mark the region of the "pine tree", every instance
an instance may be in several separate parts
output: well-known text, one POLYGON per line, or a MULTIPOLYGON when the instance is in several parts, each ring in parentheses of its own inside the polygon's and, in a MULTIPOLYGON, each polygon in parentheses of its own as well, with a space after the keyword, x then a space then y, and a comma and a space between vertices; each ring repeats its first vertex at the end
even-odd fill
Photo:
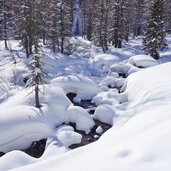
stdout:
POLYGON ((167 46, 165 38, 166 31, 165 28, 166 24, 165 20, 164 7, 165 0, 153 0, 151 3, 149 14, 145 28, 146 30, 145 32, 143 41, 144 45, 144 50, 146 50, 153 58, 158 59, 159 57, 159 53, 158 51, 163 49, 167 46))
POLYGON ((94 26, 93 22, 94 24, 94 19, 97 14, 96 15, 96 10, 94 9, 96 2, 96 0, 86 0, 88 1, 84 1, 80 4, 83 6, 81 6, 83 13, 83 34, 85 37, 86 38, 90 41, 92 40, 94 26))
POLYGON ((143 22, 145 18, 145 10, 147 14, 148 10, 147 12, 148 5, 146 9, 145 7, 145 1, 147 0, 133 0, 131 6, 132 8, 130 12, 131 18, 131 25, 133 34, 135 37, 139 36, 143 34, 143 22))
POLYGON ((97 13, 95 18, 94 21, 93 35, 93 39, 96 45, 101 47, 104 53, 105 52, 108 50, 108 45, 109 39, 108 35, 109 27, 109 18, 110 4, 110 0, 100 0, 96 5, 97 10, 96 13, 97 13))
POLYGON ((170 11, 171 7, 171 1, 169 0, 164 0, 166 1, 165 4, 166 16, 167 24, 166 22, 167 26, 166 24, 166 29, 168 33, 171 33, 171 9, 170 11))
POLYGON ((31 60, 29 64, 30 72, 26 75, 28 76, 26 76, 28 80, 27 79, 26 87, 34 87, 33 90, 35 94, 35 105, 38 109, 39 108, 41 107, 40 103, 39 92, 43 92, 39 89, 41 88, 39 87, 45 83, 45 79, 46 75, 43 71, 43 62, 41 60, 41 54, 39 52, 39 47, 38 38, 35 38, 35 41, 34 52, 31 56, 31 60))
POLYGON ((16 24, 15 22, 16 28, 16 33, 14 34, 18 34, 18 36, 21 40, 20 45, 25 49, 27 57, 29 57, 33 52, 33 47, 35 44, 35 39, 38 35, 40 30, 40 25, 39 20, 40 16, 39 5, 39 1, 30 0, 26 0, 22 1, 23 0, 18 0, 16 4, 15 3, 16 7, 15 12, 18 12, 18 14, 16 14, 16 24))
POLYGON ((121 48, 122 47, 122 43, 125 38, 128 39, 129 27, 128 22, 126 26, 126 21, 129 21, 127 20, 126 19, 126 14, 127 16, 125 4, 127 1, 118 0, 114 0, 116 1, 112 2, 111 20, 110 21, 110 39, 112 43, 113 46, 117 48, 121 48))
POLYGON ((50 7, 49 18, 49 33, 48 33, 50 40, 51 45, 54 52, 56 52, 56 47, 58 47, 58 51, 59 49, 61 53, 65 53, 64 50, 65 50, 64 47, 66 39, 71 36, 71 10, 70 5, 69 5, 65 2, 61 0, 52 0, 50 7))
POLYGON ((2 35, 3 23, 3 2, 4 1, 0 0, 0 39, 2 39, 2 35))
POLYGON ((4 43, 5 49, 9 49, 8 48, 7 42, 8 38, 7 32, 9 31, 7 31, 8 27, 8 7, 7 5, 8 1, 6 0, 1 0, 0 3, 0 32, 2 40, 4 40, 4 43))

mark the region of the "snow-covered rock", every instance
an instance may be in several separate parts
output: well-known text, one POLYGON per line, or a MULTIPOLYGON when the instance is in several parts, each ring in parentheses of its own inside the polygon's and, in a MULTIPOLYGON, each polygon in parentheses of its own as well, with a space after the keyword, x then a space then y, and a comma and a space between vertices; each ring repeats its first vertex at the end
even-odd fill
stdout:
POLYGON ((116 78, 112 76, 109 76, 107 77, 101 81, 99 85, 102 86, 110 86, 108 85, 115 87, 115 82, 116 78))
POLYGON ((78 133, 71 131, 61 131, 57 133, 57 136, 60 141, 66 146, 64 147, 68 147, 74 144, 78 144, 81 143, 82 135, 78 133))
POLYGON ((105 71, 108 72, 109 70, 110 65, 113 63, 119 62, 120 60, 118 57, 110 54, 100 54, 95 56, 91 59, 90 60, 90 64, 96 67, 101 68, 105 71))
POLYGON ((68 111, 69 121, 76 124, 76 128, 79 130, 83 130, 87 133, 89 133, 91 128, 95 125, 95 124, 93 120, 89 114, 86 110, 78 106, 70 106, 68 109, 68 111))
POLYGON ((66 147, 68 147, 73 144, 77 144, 81 143, 82 135, 78 133, 74 132, 74 128, 72 126, 66 125, 61 125, 63 126, 59 126, 56 131, 56 135, 59 141, 66 147))
POLYGON ((128 71, 133 67, 129 64, 125 63, 118 63, 111 65, 110 70, 110 72, 119 73, 119 74, 123 74, 127 75, 128 71))
POLYGON ((108 105, 104 104, 106 105, 101 105, 97 107, 93 116, 93 118, 100 121, 108 124, 113 125, 113 121, 115 114, 113 107, 110 105, 108 105))
POLYGON ((93 98, 91 102, 96 104, 97 106, 101 104, 105 104, 114 105, 116 106, 121 103, 125 101, 124 94, 118 94, 118 90, 116 89, 111 89, 108 91, 101 91, 93 98))
POLYGON ((68 76, 64 76, 58 77, 52 80, 51 82, 55 85, 63 88, 66 93, 71 93, 69 92, 75 93, 77 94, 77 98, 78 97, 85 100, 90 99, 94 96, 95 96, 98 90, 98 87, 94 81, 86 77, 81 76, 77 76, 69 75, 68 76))
POLYGON ((137 67, 141 67, 146 68, 158 65, 158 63, 155 59, 148 55, 137 55, 130 57, 128 61, 128 63, 129 63, 137 67))
POLYGON ((96 130, 96 133, 99 134, 103 133, 103 128, 100 126, 98 126, 96 130))

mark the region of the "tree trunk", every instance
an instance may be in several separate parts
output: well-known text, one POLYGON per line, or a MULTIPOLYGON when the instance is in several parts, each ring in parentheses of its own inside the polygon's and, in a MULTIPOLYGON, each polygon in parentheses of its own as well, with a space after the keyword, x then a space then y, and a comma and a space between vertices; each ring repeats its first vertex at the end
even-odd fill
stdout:
POLYGON ((64 39, 62 35, 61 40, 61 53, 64 53, 64 39))
POLYGON ((3 18, 4 22, 3 20, 4 26, 4 39, 5 49, 8 49, 7 42, 7 9, 6 5, 5 0, 3 2, 3 10, 4 10, 3 14, 3 18))
MULTIPOLYGON (((39 88, 37 84, 35 87, 35 106, 38 108, 42 107, 41 106, 39 100, 39 88)), ((37 79, 37 78, 36 77, 36 79, 37 79)))

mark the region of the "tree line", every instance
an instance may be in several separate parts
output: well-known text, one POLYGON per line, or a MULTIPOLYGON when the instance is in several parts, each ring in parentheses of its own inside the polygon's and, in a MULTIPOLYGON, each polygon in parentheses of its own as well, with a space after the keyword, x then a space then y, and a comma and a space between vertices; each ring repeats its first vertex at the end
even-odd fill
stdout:
POLYGON ((147 31, 148 27, 149 16, 153 9, 152 10, 153 3, 159 4, 155 15, 162 12, 162 16, 161 20, 165 23, 163 30, 167 32, 171 31, 171 2, 167 0, 94 0, 44 0, 0 0, 0 37, 5 43, 5 47, 8 48, 7 41, 12 38, 21 40, 20 44, 23 46, 28 57, 33 53, 33 46, 37 44, 40 39, 42 39, 44 44, 48 44, 52 48, 53 52, 58 52, 65 53, 68 38, 74 35, 79 35, 93 42, 102 48, 104 52, 108 50, 108 46, 112 45, 117 48, 121 48, 124 42, 128 41, 130 36, 134 37, 142 35, 147 31), (78 12, 79 18, 77 21, 74 17, 74 13, 78 12), (74 31, 73 29, 73 25, 75 25, 74 31))

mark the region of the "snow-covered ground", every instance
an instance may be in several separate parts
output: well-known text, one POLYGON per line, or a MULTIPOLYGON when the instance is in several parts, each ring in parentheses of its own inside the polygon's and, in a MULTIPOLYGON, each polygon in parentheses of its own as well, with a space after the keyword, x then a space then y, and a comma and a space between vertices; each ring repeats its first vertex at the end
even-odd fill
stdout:
MULTIPOLYGON (((24 78, 29 70, 27 64, 29 61, 19 47, 17 41, 12 41, 13 53, 3 50, 2 42, 0 42, 0 103, 0 152, 9 152, 0 158, 0 170, 28 171, 33 170, 37 171, 40 170, 58 170, 63 171, 76 170, 89 171, 93 170, 98 171, 171 171, 171 155, 170 148, 171 140, 170 136, 171 132, 171 107, 170 103, 171 99, 171 78, 168 76, 171 71, 171 47, 169 43, 168 49, 161 53, 161 58, 157 61, 142 53, 141 46, 141 39, 139 38, 130 41, 124 48, 120 49, 110 48, 106 54, 103 54, 100 48, 94 47, 91 43, 80 38, 71 40, 75 43, 79 42, 75 48, 73 55, 53 54, 48 48, 42 47, 43 51, 42 58, 44 65, 43 69, 47 74, 47 84, 41 87, 44 94, 41 94, 40 101, 42 107, 38 109, 34 107, 34 95, 31 88, 25 88, 24 78), (73 122, 76 126, 77 130, 82 130, 88 135, 95 123, 94 119, 110 124, 113 127, 103 134, 98 141, 83 147, 71 151, 68 147, 73 144, 81 143, 82 135, 74 131, 73 127, 66 124, 73 122), (29 147, 33 141, 42 139, 47 138, 46 148, 44 153, 41 158, 37 159, 29 156, 23 152, 18 151, 29 147), (90 100, 97 105, 94 115, 89 115, 87 110, 73 104, 66 95, 68 93, 76 93, 74 101, 79 103, 83 100, 90 100)), ((103 133, 103 129, 99 126, 96 130, 97 135, 103 133)), ((168 35, 168 42, 171 43, 171 39, 168 35)))

